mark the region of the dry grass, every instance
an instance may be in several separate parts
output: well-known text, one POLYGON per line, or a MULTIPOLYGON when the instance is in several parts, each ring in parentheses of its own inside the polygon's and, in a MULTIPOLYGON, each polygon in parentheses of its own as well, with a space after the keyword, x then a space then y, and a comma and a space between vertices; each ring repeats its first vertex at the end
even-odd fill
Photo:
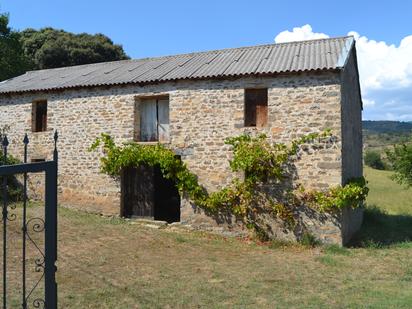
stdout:
MULTIPOLYGON (((307 249, 297 246, 289 246, 272 249, 268 246, 198 233, 173 232, 166 230, 157 230, 129 224, 119 219, 108 219, 67 210, 61 208, 59 221, 60 231, 58 274, 60 308, 186 308, 190 307, 281 308, 408 308, 412 300, 412 264, 409 260, 412 250, 412 246, 406 246, 377 249, 370 248, 352 249, 323 248, 307 249)), ((43 209, 34 206, 30 211, 35 214, 43 209)))
MULTIPOLYGON (((134 225, 120 219, 111 219, 60 208, 59 223, 59 249, 58 276, 60 308, 359 308, 410 308, 412 301, 412 243, 395 241, 386 246, 371 246, 356 248, 319 247, 310 249, 295 245, 270 244, 260 245, 255 243, 198 233, 177 232, 134 225)), ((17 227, 10 227, 10 240, 20 233, 17 227)), ((30 208, 31 215, 42 212, 40 205, 30 208)), ((18 255, 16 250, 9 255, 10 260, 18 261, 18 255)), ((17 289, 11 289, 10 294, 16 295, 17 289)), ((18 281, 14 276, 14 285, 18 281)))

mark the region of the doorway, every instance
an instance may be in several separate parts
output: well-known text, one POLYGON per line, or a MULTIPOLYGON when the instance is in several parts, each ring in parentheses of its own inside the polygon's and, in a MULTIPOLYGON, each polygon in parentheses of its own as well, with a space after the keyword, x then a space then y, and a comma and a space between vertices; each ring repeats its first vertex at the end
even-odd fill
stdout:
POLYGON ((180 195, 176 186, 172 180, 164 178, 162 174, 159 166, 154 166, 140 165, 142 166, 124 168, 122 172, 121 181, 121 216, 131 218, 144 218, 169 222, 180 222, 180 195))

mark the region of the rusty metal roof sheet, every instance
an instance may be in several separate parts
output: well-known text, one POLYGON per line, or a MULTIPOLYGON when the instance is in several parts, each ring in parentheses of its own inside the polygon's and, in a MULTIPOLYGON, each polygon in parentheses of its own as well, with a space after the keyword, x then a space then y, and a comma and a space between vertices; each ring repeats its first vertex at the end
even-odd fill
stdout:
POLYGON ((0 83, 0 93, 12 93, 32 91, 39 91, 83 87, 137 83, 138 84, 187 79, 223 78, 232 76, 272 74, 321 70, 334 70, 343 68, 350 51, 354 45, 354 37, 343 37, 313 40, 218 50, 162 57, 109 62, 27 72, 23 75, 4 81, 0 83))

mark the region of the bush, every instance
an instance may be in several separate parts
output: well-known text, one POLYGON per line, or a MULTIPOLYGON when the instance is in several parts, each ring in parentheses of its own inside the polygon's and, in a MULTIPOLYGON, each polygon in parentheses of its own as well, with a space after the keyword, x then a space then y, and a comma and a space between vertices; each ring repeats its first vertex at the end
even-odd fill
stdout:
POLYGON ((392 177, 392 179, 401 184, 411 187, 412 185, 412 142, 410 143, 406 143, 399 145, 395 145, 392 150, 387 150, 386 153, 388 159, 392 166, 395 173, 392 177))
MULTIPOLYGON (((13 176, 7 176, 7 182, 8 186, 7 195, 8 199, 13 202, 20 201, 23 199, 23 192, 21 183, 19 182, 15 176, 16 175, 11 175, 13 176)), ((20 161, 10 155, 4 163, 3 152, 0 148, 0 166, 5 165, 11 165, 21 163, 20 161)), ((3 190, 1 187, 0 192, 0 199, 4 198, 3 197, 3 190)), ((0 177, 0 187, 2 186, 3 182, 3 177, 0 177)))
POLYGON ((375 169, 382 170, 386 169, 385 168, 385 165, 381 158, 381 156, 378 152, 374 151, 366 151, 364 159, 366 165, 375 169))
MULTIPOLYGON (((23 193, 22 186, 14 174, 9 176, 7 176, 7 195, 8 199, 14 202, 19 201, 23 199, 23 193)), ((9 129, 9 125, 4 125, 6 126, 0 127, 0 166, 5 165, 11 165, 21 163, 19 160, 10 155, 7 156, 6 160, 4 160, 3 148, 1 145, 3 141, 3 138, 6 134, 9 129)), ((0 198, 2 201, 3 195, 3 191, 2 187, 3 181, 3 177, 0 177, 0 198)))

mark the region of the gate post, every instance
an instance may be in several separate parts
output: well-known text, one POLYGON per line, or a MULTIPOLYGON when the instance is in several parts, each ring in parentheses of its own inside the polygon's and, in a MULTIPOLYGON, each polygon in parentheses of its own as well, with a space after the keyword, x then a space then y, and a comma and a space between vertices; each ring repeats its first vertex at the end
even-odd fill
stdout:
POLYGON ((45 279, 45 304, 47 309, 57 309, 57 284, 55 279, 57 255, 57 185, 58 163, 57 141, 58 137, 57 130, 54 135, 54 148, 52 165, 50 169, 46 170, 46 186, 45 209, 45 267, 44 271, 45 279))

